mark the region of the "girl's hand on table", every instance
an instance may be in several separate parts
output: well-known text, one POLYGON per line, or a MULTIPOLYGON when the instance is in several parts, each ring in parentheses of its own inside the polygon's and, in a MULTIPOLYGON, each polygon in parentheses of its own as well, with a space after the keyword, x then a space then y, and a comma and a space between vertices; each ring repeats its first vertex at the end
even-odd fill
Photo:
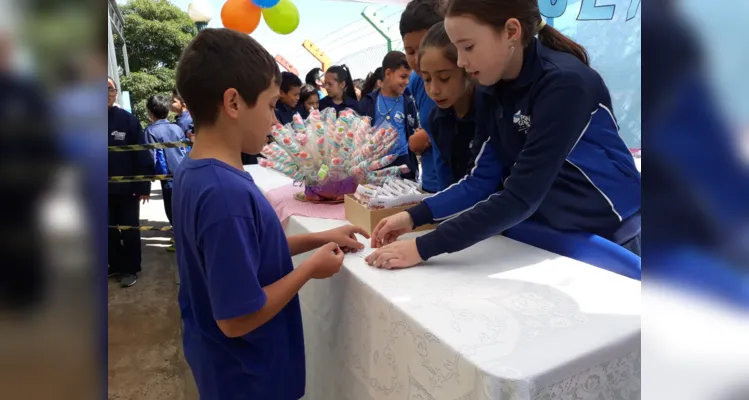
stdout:
POLYGON ((378 223, 371 236, 371 247, 378 248, 396 241, 398 237, 406 233, 413 231, 413 226, 414 224, 410 214, 404 211, 383 219, 378 223))
POLYGON ((416 245, 415 238, 410 240, 398 241, 389 244, 377 250, 365 258, 367 263, 378 268, 393 269, 409 268, 423 262, 416 245))

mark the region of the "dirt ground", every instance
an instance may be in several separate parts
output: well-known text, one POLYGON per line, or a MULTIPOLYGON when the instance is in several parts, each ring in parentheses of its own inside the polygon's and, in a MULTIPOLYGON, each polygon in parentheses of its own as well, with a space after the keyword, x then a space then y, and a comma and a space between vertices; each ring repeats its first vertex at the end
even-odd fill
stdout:
MULTIPOLYGON (((142 272, 139 276, 137 284, 124 290, 113 280, 109 280, 108 293, 108 398, 127 400, 191 400, 198 398, 192 377, 183 355, 181 340, 181 323, 177 297, 179 281, 176 270, 175 254, 168 251, 170 232, 147 231, 142 233, 142 272)), ((154 183, 151 201, 141 207, 141 225, 169 226, 163 207, 163 203, 159 184, 154 183)))

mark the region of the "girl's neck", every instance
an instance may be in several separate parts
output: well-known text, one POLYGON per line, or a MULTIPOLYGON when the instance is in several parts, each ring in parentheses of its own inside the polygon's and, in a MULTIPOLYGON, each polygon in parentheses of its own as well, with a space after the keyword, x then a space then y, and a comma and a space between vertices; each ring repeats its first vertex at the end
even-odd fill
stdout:
POLYGON ((513 80, 517 78, 520 74, 523 65, 523 61, 524 49, 522 45, 516 45, 516 48, 512 57, 508 65, 504 75, 501 79, 507 81, 513 80))
POLYGON ((203 159, 212 158, 223 162, 239 170, 243 170, 243 165, 241 157, 241 152, 236 151, 236 145, 230 143, 220 130, 222 129, 215 127, 209 127, 196 132, 196 138, 199 134, 200 139, 196 140, 189 154, 190 159, 203 159))
POLYGON ((341 95, 333 97, 333 101, 335 104, 339 104, 343 103, 344 99, 344 95, 342 93, 341 95))
POLYGON ((469 112, 472 101, 474 87, 472 83, 469 88, 465 90, 463 94, 456 102, 452 107, 454 112, 458 117, 462 119, 469 112))

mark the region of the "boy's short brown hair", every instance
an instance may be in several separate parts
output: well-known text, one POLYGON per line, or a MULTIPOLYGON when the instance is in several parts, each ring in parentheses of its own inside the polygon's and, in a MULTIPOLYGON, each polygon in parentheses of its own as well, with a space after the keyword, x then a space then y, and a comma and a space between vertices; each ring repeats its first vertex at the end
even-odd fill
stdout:
POLYGON ((223 101, 224 92, 230 88, 235 88, 246 103, 250 106, 255 106, 260 93, 270 88, 272 84, 279 84, 281 80, 280 70, 275 60, 259 43, 249 36, 236 31, 223 28, 208 28, 202 30, 184 50, 178 65, 176 73, 177 91, 187 105, 196 127, 214 124, 218 116, 218 107, 223 101))

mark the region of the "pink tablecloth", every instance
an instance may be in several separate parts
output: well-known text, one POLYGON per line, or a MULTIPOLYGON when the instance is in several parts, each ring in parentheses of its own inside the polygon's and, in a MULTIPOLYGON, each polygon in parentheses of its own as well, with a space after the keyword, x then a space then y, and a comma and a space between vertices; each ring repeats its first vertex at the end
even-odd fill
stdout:
POLYGON ((319 218, 330 219, 346 220, 343 203, 337 204, 317 204, 304 202, 294 199, 294 194, 303 191, 304 187, 295 187, 292 183, 269 191, 266 196, 276 212, 283 226, 286 227, 289 217, 294 215, 319 218))

